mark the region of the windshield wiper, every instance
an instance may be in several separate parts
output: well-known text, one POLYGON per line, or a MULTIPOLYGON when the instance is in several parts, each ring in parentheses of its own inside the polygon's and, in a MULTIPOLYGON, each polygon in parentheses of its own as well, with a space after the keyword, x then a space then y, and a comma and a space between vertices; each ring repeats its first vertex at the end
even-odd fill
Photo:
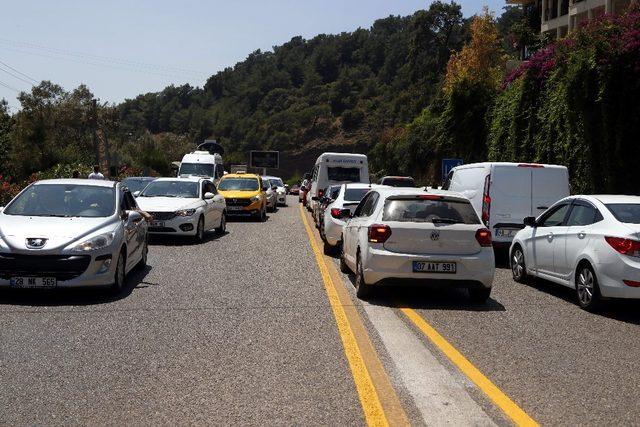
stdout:
POLYGON ((460 221, 448 218, 433 218, 432 221, 435 224, 440 224, 438 223, 447 224, 454 224, 463 223, 460 221))

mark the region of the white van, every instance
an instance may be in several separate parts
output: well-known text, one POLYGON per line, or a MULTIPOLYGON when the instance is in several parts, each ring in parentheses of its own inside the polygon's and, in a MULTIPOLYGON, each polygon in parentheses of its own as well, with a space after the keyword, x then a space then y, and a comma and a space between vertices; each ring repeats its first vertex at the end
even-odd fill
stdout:
POLYGON ((210 178, 216 180, 223 176, 224 172, 223 160, 221 155, 217 153, 211 153, 208 151, 194 151, 194 152, 184 155, 177 175, 181 177, 190 176, 198 176, 210 178))
POLYGON ((328 152, 320 155, 316 160, 312 175, 312 184, 308 196, 311 202, 311 210, 315 209, 316 199, 322 196, 322 192, 328 187, 332 185, 347 183, 370 183, 367 156, 363 154, 333 153, 328 152))
POLYGON ((524 227, 523 222, 524 217, 539 215, 554 203, 570 194, 568 171, 564 166, 545 164, 489 162, 463 165, 453 168, 449 173, 442 189, 459 192, 468 198, 486 226, 491 230, 495 247, 508 247, 516 233, 524 227))

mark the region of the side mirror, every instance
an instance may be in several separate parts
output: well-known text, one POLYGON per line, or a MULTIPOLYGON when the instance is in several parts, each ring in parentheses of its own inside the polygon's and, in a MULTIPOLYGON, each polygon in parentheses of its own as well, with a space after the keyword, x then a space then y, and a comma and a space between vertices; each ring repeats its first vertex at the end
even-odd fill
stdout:
POLYGON ((278 187, 276 185, 272 185, 274 186, 271 186, 271 189, 274 191, 276 191, 278 187))
POLYGON ((215 195, 214 194, 210 192, 206 192, 203 197, 205 200, 209 200, 214 199, 215 195))
POLYGON ((534 227, 536 227, 537 226, 535 217, 531 216, 524 218, 523 222, 525 226, 534 227))
POLYGON ((223 196, 218 194, 213 197, 213 201, 218 203, 220 202, 224 202, 225 200, 223 196))
POLYGON ((319 199, 317 196, 313 196, 312 195, 311 200, 316 201, 320 200, 319 199))
POLYGON ((343 219, 347 219, 352 217, 352 215, 350 209, 341 209, 339 212, 339 218, 343 219))
POLYGON ((132 211, 123 210, 120 215, 121 220, 125 221, 129 219, 130 213, 132 211))
POLYGON ((137 198, 141 193, 141 191, 135 191, 133 194, 133 196, 137 198))
POLYGON ((134 221, 134 222, 142 219, 143 217, 143 216, 140 212, 132 210, 128 211, 126 211, 128 215, 128 220, 134 221))

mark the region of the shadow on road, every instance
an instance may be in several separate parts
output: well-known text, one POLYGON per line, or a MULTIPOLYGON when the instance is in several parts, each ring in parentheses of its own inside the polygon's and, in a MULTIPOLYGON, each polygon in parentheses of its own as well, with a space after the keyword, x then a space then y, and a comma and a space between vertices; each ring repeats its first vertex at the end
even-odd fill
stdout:
POLYGON ((209 231, 204 233, 204 240, 201 242, 197 242, 194 237, 190 236, 154 235, 149 234, 149 245, 174 246, 189 246, 205 244, 209 242, 217 240, 229 234, 228 231, 221 235, 213 231, 209 231))
POLYGON ((31 306, 80 306, 104 304, 114 302, 128 297, 136 288, 140 289, 157 285, 143 281, 151 269, 148 265, 143 269, 137 269, 130 272, 126 279, 124 288, 117 294, 112 293, 108 287, 92 288, 28 289, 0 289, 0 305, 31 306))
MULTIPOLYGON (((603 301, 599 309, 590 315, 600 316, 632 324, 640 325, 640 300, 611 299, 603 301)), ((517 285, 527 286, 538 291, 548 294, 572 304, 578 308, 575 291, 567 287, 543 279, 533 278, 526 283, 517 285)))
MULTIPOLYGON (((470 300, 468 293, 465 289, 455 289, 443 287, 428 287, 406 286, 392 287, 394 286, 385 286, 377 288, 371 297, 367 300, 370 304, 380 306, 398 308, 429 309, 484 312, 495 311, 506 311, 505 307, 495 299, 491 298, 485 303, 475 303, 470 300)), ((355 285, 355 277, 351 274, 349 278, 351 284, 355 285)))

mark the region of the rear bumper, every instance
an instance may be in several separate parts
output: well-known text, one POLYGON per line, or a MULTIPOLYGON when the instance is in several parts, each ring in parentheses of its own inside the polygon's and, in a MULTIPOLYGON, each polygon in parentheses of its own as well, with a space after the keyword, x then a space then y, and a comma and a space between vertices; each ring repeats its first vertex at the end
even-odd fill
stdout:
POLYGON ((332 217, 328 217, 328 215, 325 215, 323 224, 325 237, 326 240, 329 245, 334 246, 338 245, 341 240, 342 233, 344 222, 336 220, 332 217))
MULTIPOLYGON (((610 298, 635 299, 640 299, 640 287, 632 287, 625 284, 622 280, 628 280, 640 282, 640 261, 632 257, 617 254, 613 252, 601 258, 599 263, 595 265, 601 293, 603 297, 610 298)), ((602 251, 599 255, 603 256, 602 251)))
POLYGON ((476 287, 491 288, 495 271, 495 261, 492 248, 483 248, 478 254, 468 255, 453 255, 449 254, 435 255, 419 255, 395 253, 380 249, 370 249, 363 266, 365 282, 369 284, 401 284, 405 282, 412 284, 457 287, 476 287), (413 261, 433 261, 456 262, 457 269, 455 274, 435 273, 419 273, 413 272, 413 261))

